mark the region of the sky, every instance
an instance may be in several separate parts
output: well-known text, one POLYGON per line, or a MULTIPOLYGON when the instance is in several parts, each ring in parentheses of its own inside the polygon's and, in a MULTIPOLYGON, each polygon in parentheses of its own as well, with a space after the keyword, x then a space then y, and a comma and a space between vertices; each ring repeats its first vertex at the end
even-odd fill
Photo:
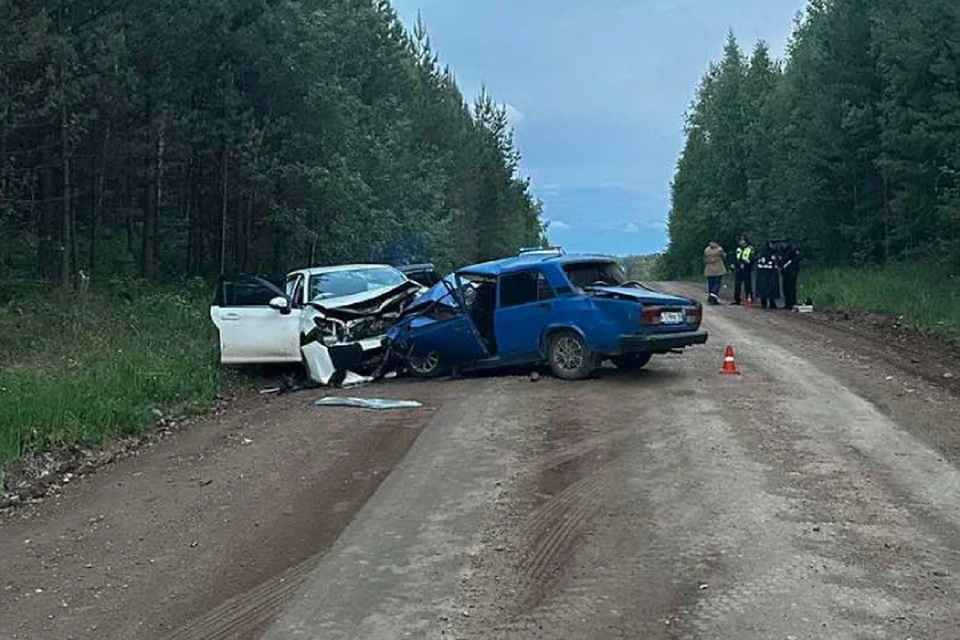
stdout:
POLYGON ((804 0, 392 0, 404 24, 412 26, 420 12, 443 64, 449 64, 469 100, 485 85, 496 101, 506 104, 522 159, 521 174, 530 178, 533 194, 544 202, 544 218, 550 221, 549 239, 571 252, 594 252, 619 255, 652 253, 666 248, 670 184, 683 143, 683 116, 709 63, 720 57, 727 33, 731 28, 747 52, 759 38, 769 43, 775 56, 782 56, 796 14, 804 7, 804 0))

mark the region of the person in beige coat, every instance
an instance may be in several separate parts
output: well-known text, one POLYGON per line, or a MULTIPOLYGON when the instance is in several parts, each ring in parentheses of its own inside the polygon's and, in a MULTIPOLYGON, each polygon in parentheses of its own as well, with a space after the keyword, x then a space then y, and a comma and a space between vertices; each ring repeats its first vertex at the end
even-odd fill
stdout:
POLYGON ((719 296, 723 277, 726 273, 726 254, 723 248, 716 242, 711 242, 704 251, 704 275, 706 276, 708 285, 708 304, 719 304, 720 301, 719 296))

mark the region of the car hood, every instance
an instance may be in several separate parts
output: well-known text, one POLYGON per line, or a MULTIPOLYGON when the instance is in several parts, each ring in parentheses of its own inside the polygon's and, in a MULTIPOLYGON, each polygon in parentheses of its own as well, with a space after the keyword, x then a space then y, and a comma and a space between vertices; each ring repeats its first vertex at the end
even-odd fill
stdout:
POLYGON ((348 296, 343 296, 326 300, 319 300, 310 302, 311 306, 321 311, 330 312, 341 312, 352 315, 378 315, 393 306, 398 304, 402 306, 421 291, 422 287, 414 282, 408 281, 394 287, 387 287, 348 296))
POLYGON ((587 289, 587 291, 599 296, 635 300, 645 305, 670 306, 689 306, 695 304, 692 300, 644 288, 624 286, 595 286, 587 289))
POLYGON ((450 275, 428 289, 415 299, 407 309, 407 314, 413 314, 438 304, 455 309, 458 308, 458 303, 451 290, 456 288, 455 275, 450 275))

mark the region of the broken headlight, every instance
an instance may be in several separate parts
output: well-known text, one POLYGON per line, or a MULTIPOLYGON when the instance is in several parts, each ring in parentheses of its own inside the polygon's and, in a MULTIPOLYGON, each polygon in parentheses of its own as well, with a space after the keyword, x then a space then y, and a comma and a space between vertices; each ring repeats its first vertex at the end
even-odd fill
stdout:
POLYGON ((314 319, 318 334, 317 339, 326 346, 331 346, 344 341, 344 328, 342 324, 323 318, 318 317, 314 319))

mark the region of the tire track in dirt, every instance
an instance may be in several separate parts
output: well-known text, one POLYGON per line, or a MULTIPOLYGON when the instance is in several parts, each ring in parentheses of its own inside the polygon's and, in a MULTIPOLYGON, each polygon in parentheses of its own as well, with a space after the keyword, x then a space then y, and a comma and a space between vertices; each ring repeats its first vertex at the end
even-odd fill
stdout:
POLYGON ((204 640, 251 639, 257 636, 257 631, 273 619, 282 609, 285 602, 301 587, 321 561, 323 554, 318 554, 264 583, 223 603, 202 616, 193 620, 176 631, 166 636, 163 640, 204 640))
POLYGON ((587 438, 560 448, 546 455, 542 461, 535 467, 536 471, 543 472, 552 470, 562 465, 593 453, 600 449, 620 444, 634 433, 634 429, 621 429, 614 432, 587 438))
POLYGON ((574 551, 577 538, 583 534, 588 521, 602 506, 602 497, 609 488, 611 478, 608 470, 601 470, 573 484, 545 504, 524 527, 528 551, 520 567, 521 585, 517 604, 518 610, 523 611, 534 607, 543 596, 545 588, 549 585, 551 573, 556 573, 565 563, 566 558, 574 551))
POLYGON ((597 621, 612 608, 605 593, 630 593, 645 561, 636 553, 637 537, 642 536, 644 505, 629 494, 630 464, 624 454, 637 448, 644 449, 648 430, 660 428, 661 403, 655 401, 656 388, 664 381, 655 370, 635 376, 612 372, 593 384, 607 387, 607 394, 597 394, 595 388, 583 395, 568 395, 556 399, 558 408, 549 422, 547 435, 532 470, 537 474, 532 486, 572 483, 533 513, 524 524, 522 542, 527 552, 517 566, 525 590, 519 590, 507 624, 497 630, 501 638, 551 638, 551 629, 577 630, 581 637, 590 637, 599 627, 583 627, 582 620, 597 621), (540 526, 565 527, 553 536, 573 541, 554 554, 550 536, 530 537, 529 532, 540 526), (609 526, 629 514, 633 524, 628 530, 610 531, 609 526), (587 504, 567 500, 566 492, 576 492, 587 504), (632 381, 644 379, 646 387, 633 386, 632 381), (584 486, 595 488, 593 492, 577 491, 584 486), (610 400, 610 393, 620 396, 616 402, 610 400), (554 514, 552 524, 545 514, 554 514), (598 545, 598 537, 608 541, 598 545), (561 514, 554 513, 559 503, 561 514), (549 561, 541 562, 545 553, 549 561))
MULTIPOLYGON (((539 449, 531 452, 532 462, 528 490, 535 496, 551 496, 531 511, 518 530, 519 557, 515 563, 515 596, 508 607, 509 620, 499 630, 503 637, 514 637, 532 627, 545 627, 561 620, 577 620, 592 615, 593 597, 609 579, 607 568, 626 559, 616 557, 616 551, 598 558, 593 570, 570 575, 570 568, 586 548, 592 554, 592 538, 599 523, 604 523, 610 510, 621 510, 625 497, 624 483, 626 476, 623 455, 641 437, 643 417, 660 411, 655 403, 643 404, 643 395, 628 394, 618 403, 595 393, 595 389, 581 385, 573 389, 561 387, 541 400, 545 405, 541 422, 546 418, 539 449)), ((658 384, 656 374, 629 375, 607 371, 605 378, 591 384, 609 386, 611 392, 637 378, 648 378, 654 385, 658 384)))

